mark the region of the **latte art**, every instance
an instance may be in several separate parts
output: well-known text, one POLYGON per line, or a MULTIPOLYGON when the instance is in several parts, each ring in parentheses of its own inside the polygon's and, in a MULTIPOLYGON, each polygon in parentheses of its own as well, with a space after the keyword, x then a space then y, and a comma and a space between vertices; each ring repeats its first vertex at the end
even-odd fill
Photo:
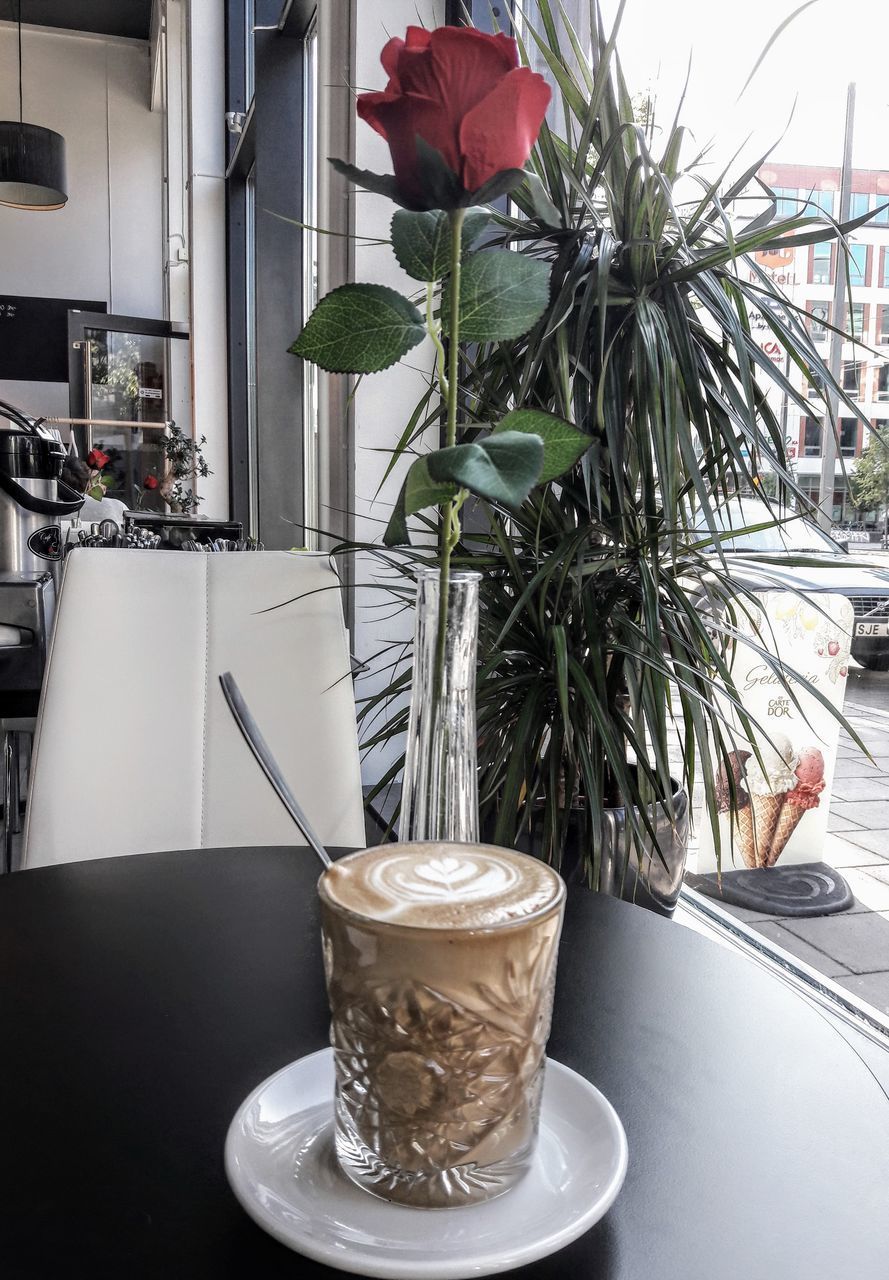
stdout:
POLYGON ((439 857, 420 862, 411 853, 378 862, 368 877, 369 882, 381 895, 403 905, 426 902, 469 902, 510 892, 518 881, 518 871, 504 860, 489 855, 482 859, 470 857, 439 857))
POLYGON ((558 901, 563 891, 561 879, 545 864, 513 851, 478 845, 436 845, 416 843, 384 846, 342 859, 322 876, 321 895, 352 912, 377 920, 428 928, 487 928, 527 918, 558 901))

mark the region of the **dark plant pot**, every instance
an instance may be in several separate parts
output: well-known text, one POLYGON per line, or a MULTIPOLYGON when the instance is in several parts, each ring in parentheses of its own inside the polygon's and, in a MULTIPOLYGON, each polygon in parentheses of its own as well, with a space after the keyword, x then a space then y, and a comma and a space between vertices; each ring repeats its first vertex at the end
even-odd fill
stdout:
MULTIPOLYGON (((665 917, 672 917, 682 884, 687 856, 689 817, 688 795, 674 783, 674 822, 660 811, 655 821, 658 853, 649 836, 641 859, 627 854, 626 808, 605 809, 603 824, 605 839, 600 853, 598 884, 592 883, 585 868, 594 861, 587 857, 586 813, 580 808, 571 810, 564 855, 558 869, 570 888, 584 886, 634 903, 665 917)), ((543 818, 535 814, 532 818, 530 833, 523 832, 515 846, 522 851, 543 857, 542 836, 543 818)), ((493 821, 488 835, 493 832, 493 821)))

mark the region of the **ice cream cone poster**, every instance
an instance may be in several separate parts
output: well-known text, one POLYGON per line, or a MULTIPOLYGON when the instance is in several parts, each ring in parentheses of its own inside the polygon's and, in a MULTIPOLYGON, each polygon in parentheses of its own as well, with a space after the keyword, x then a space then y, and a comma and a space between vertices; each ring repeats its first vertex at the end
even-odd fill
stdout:
MULTIPOLYGON (((838 721, 791 671, 802 676, 839 711, 843 707, 854 613, 845 596, 820 594, 807 599, 790 592, 757 593, 757 606, 748 601, 739 606, 738 630, 750 639, 737 642, 730 667, 746 713, 760 726, 755 745, 743 735, 736 712, 724 698, 720 706, 733 730, 734 750, 717 771, 717 804, 723 868, 763 868, 822 860, 839 733, 838 721), (785 672, 788 688, 754 645, 775 656, 785 672)), ((709 816, 705 808, 698 816, 699 872, 716 870, 715 842, 709 816)))

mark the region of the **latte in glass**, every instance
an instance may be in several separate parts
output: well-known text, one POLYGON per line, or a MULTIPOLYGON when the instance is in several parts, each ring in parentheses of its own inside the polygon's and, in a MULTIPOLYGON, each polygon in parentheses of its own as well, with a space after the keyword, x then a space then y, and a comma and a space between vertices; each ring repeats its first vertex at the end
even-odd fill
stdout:
POLYGON ((535 1145, 565 893, 563 880, 545 863, 515 852, 483 845, 415 843, 383 846, 346 857, 324 872, 319 882, 324 956, 336 1067, 336 1152, 344 1173, 370 1192, 401 1204, 431 1208, 477 1203, 505 1192, 527 1172, 535 1145))

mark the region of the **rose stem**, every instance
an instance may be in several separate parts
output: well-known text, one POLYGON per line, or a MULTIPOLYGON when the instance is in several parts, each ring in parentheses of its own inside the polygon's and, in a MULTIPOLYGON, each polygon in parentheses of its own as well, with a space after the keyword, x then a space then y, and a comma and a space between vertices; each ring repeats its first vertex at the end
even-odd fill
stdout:
MULTIPOLYGON (((465 212, 462 208, 449 211, 451 239, 450 290, 450 323, 446 401, 447 410, 446 447, 453 447, 456 443, 458 394, 460 301, 462 229, 465 212)), ((434 685, 434 705, 440 715, 440 699, 443 690, 449 596, 449 576, 452 551, 459 541, 460 533, 459 511, 462 501, 460 493, 445 503, 440 530, 440 574, 438 623, 434 685)))

